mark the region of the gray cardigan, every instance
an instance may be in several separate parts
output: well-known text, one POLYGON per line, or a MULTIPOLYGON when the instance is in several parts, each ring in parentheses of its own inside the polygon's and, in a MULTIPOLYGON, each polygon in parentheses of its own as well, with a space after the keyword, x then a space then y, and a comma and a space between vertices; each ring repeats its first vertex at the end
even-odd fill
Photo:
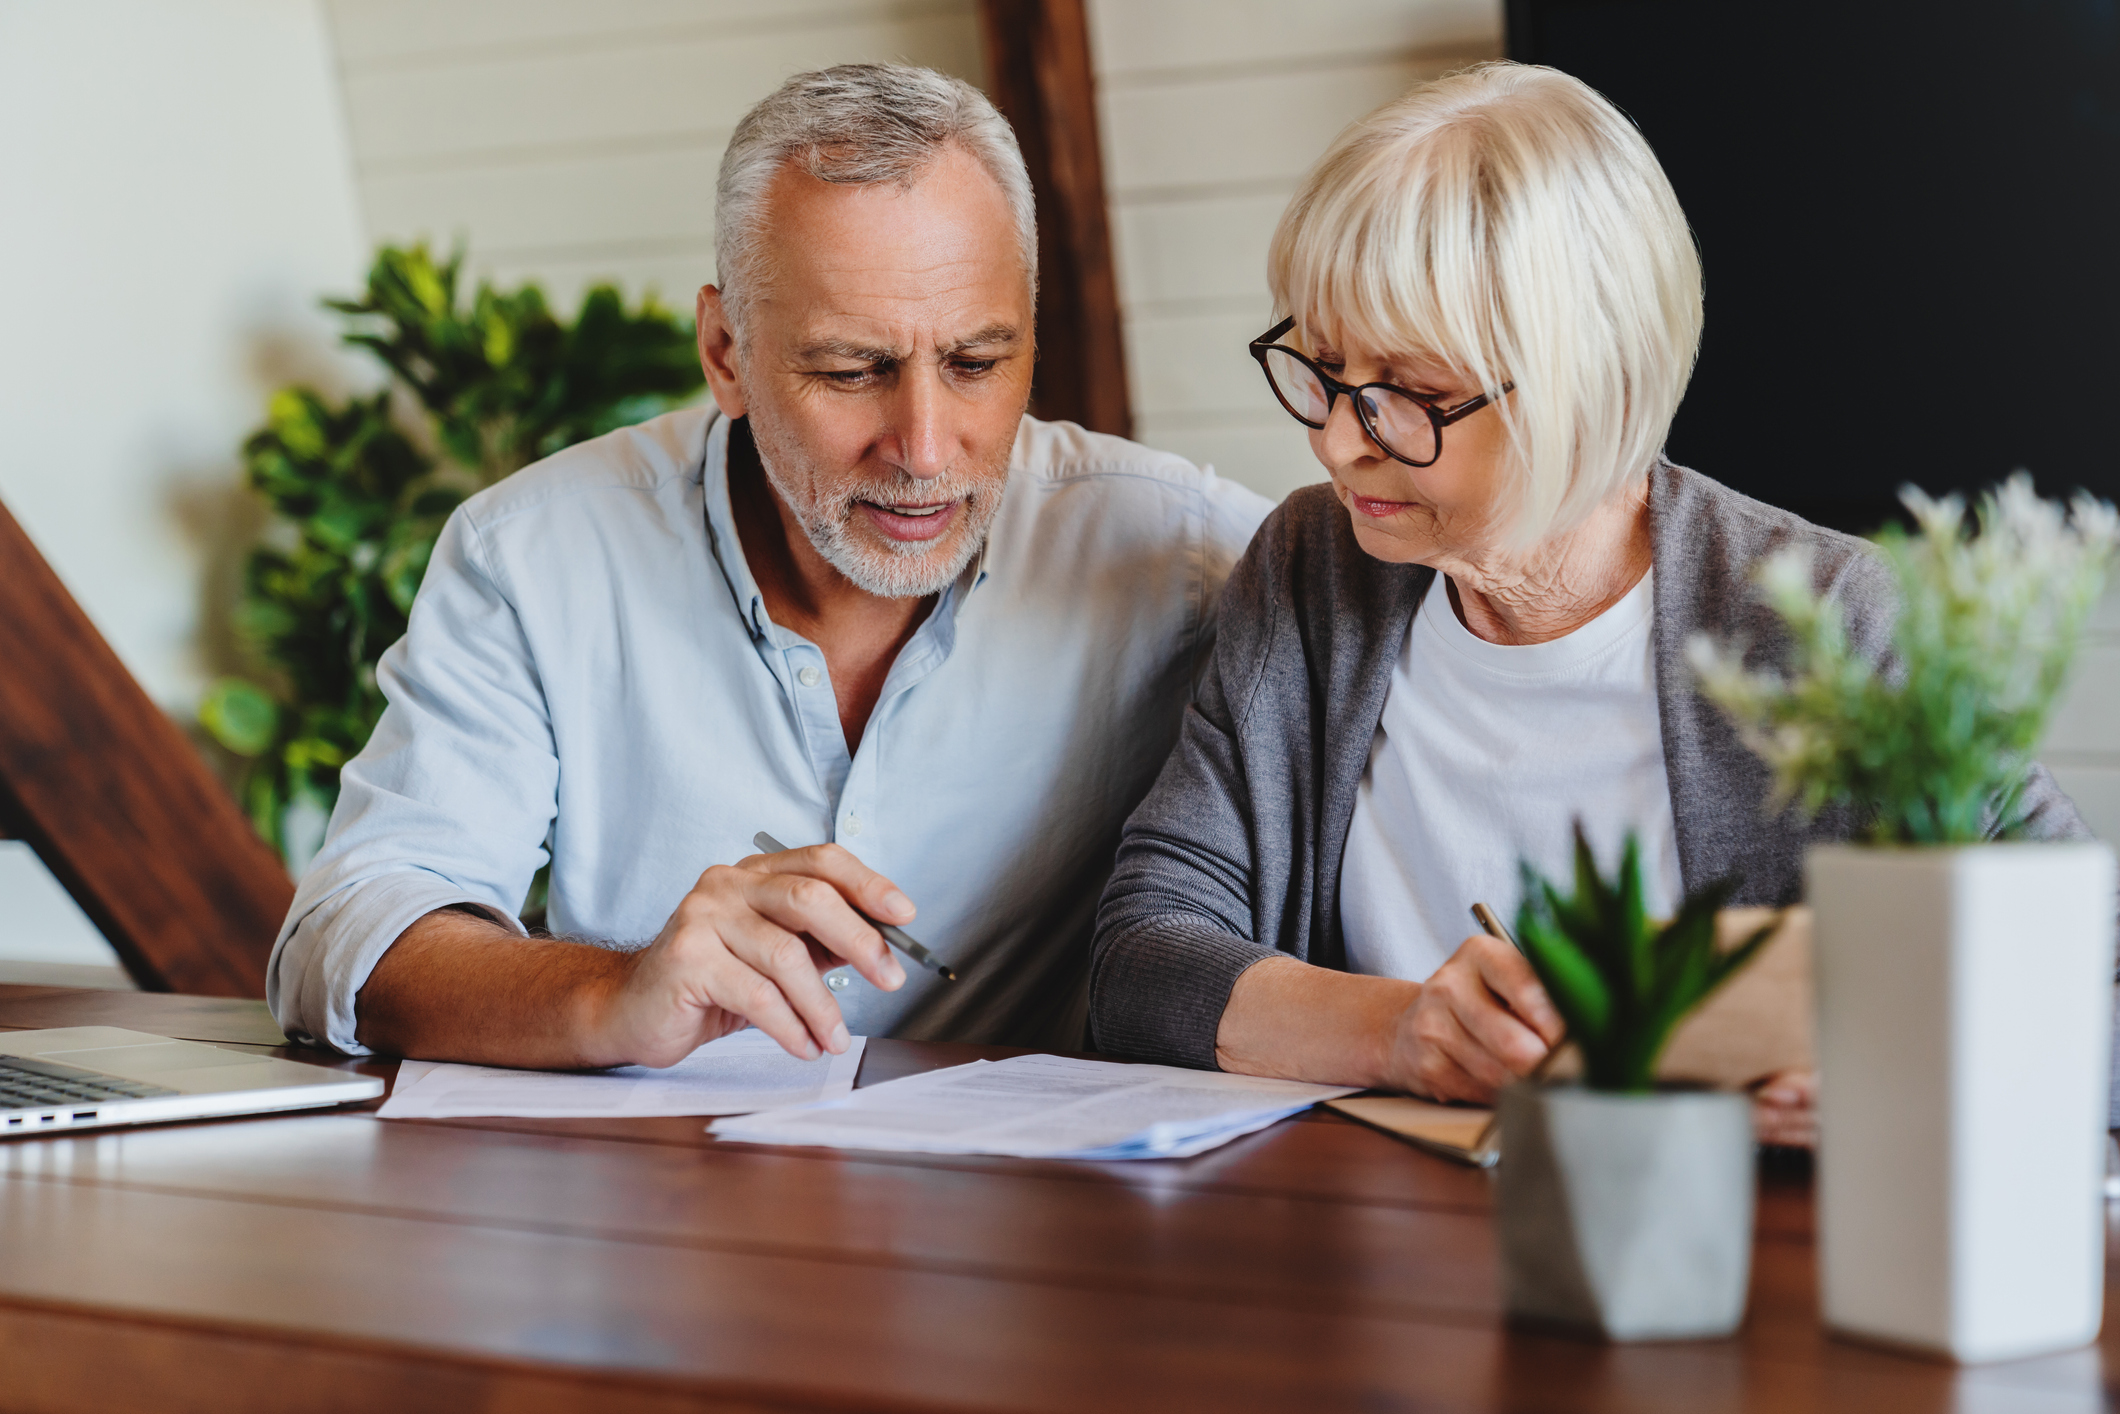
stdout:
MULTIPOLYGON (((1098 917, 1092 966, 1091 1025, 1098 1050, 1211 1069, 1219 1020, 1239 974, 1279 953, 1344 969, 1338 885, 1345 839, 1397 656, 1433 571, 1374 559, 1355 542, 1347 513, 1323 484, 1297 491, 1267 519, 1226 585, 1216 652, 1157 784, 1129 820, 1098 917)), ((1852 646, 1876 659, 1888 651, 1897 596, 1889 571, 1866 544, 1750 499, 1686 468, 1660 463, 1650 476, 1654 579, 1653 643, 1662 733, 1684 888, 1737 875, 1736 903, 1784 905, 1800 897, 1802 854, 1808 841, 1849 837, 1856 823, 1843 809, 1806 821, 1765 811, 1771 776, 1695 686, 1683 649, 1696 630, 1749 643, 1752 667, 1782 663, 1789 643, 1778 619, 1760 603, 1748 576, 1759 558, 1793 542, 1811 545, 1816 586, 1844 605, 1852 646)), ((2028 786, 2029 832, 2041 838, 2089 838, 2077 810, 2041 767, 2028 786)))

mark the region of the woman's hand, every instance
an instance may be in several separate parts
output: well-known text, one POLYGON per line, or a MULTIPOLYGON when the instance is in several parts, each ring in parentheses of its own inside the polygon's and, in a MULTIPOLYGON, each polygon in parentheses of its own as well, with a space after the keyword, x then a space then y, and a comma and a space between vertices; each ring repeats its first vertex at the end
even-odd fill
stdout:
POLYGON ((1493 936, 1470 936, 1450 959, 1430 977, 1399 1017, 1389 1063, 1394 1087, 1444 1100, 1492 1103, 1499 1088, 1532 1072, 1563 1037, 1566 1027, 1526 960, 1513 946, 1493 936))
POLYGON ((1534 1070, 1563 1035, 1565 1026, 1523 956, 1499 938, 1471 937, 1425 984, 1321 968, 1284 956, 1265 959, 1241 973, 1219 1020, 1215 1063, 1228 1072, 1405 1091, 1447 1100, 1491 1101, 1499 1087, 1534 1070))
POLYGON ((1818 1135, 1817 1117, 1818 1076, 1816 1071, 1792 1070, 1771 1075, 1753 1087, 1753 1117, 1756 1138, 1763 1144, 1815 1149, 1818 1135))

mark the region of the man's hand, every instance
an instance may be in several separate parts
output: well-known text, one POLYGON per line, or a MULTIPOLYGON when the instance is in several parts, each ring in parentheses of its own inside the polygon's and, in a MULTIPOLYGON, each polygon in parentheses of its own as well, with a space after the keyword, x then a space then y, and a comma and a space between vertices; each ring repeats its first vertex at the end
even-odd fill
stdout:
POLYGON ((1438 1099, 1491 1104, 1499 1088, 1535 1069, 1565 1034, 1564 1024, 1527 961, 1514 947, 1489 935, 1472 936, 1421 986, 1418 996, 1399 1014, 1388 1068, 1397 1087, 1438 1099))
POLYGON ((843 1052, 850 1040, 838 1007, 820 974, 845 962, 882 990, 898 989, 906 975, 879 934, 856 910, 895 924, 912 920, 914 906, 894 885, 835 844, 752 857, 708 870, 679 904, 653 944, 630 954, 581 942, 523 937, 498 922, 457 909, 442 909, 416 920, 382 955, 356 999, 357 1040, 385 1053, 427 1059, 551 1069, 675 1064, 700 1045, 752 1023, 797 1057, 843 1052))
POLYGON ((837 844, 749 857, 734 866, 710 867, 678 906, 653 945, 637 954, 602 1007, 597 1028, 610 1052, 635 1063, 667 1067, 708 1041, 752 1024, 803 1060, 846 1050, 849 1034, 822 973, 845 962, 882 991, 897 990, 906 974, 879 933, 860 912, 894 923, 911 922, 915 907, 898 888, 837 844))

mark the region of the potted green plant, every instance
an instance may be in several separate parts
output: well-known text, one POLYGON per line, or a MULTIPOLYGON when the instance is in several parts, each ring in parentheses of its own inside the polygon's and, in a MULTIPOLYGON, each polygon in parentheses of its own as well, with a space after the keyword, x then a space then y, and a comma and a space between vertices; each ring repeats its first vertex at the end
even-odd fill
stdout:
POLYGON ((246 762, 240 792, 256 828, 299 873, 314 852, 338 792, 340 767, 363 748, 385 705, 375 679, 376 660, 402 633, 437 537, 451 510, 475 491, 571 444, 666 411, 694 395, 703 383, 690 321, 647 299, 631 310, 610 285, 589 288, 570 322, 554 313, 535 283, 504 291, 483 283, 464 297, 461 251, 444 261, 417 245, 380 249, 360 300, 325 302, 346 320, 345 342, 365 349, 389 370, 394 385, 370 396, 336 401, 305 387, 284 388, 270 400, 267 421, 243 446, 249 480, 277 519, 248 561, 235 621, 263 671, 218 680, 201 703, 200 722, 221 745, 246 762))
POLYGON ((1840 803, 1869 821, 1865 839, 1808 851, 1805 889, 1813 910, 1821 1100, 1818 1182, 1822 1316, 1834 1330, 1972 1361, 2022 1356, 2089 1343, 2100 1330, 2105 1234, 2102 1198, 2115 913, 2113 855, 2098 841, 2040 842, 2022 804, 2034 757, 2116 543, 2114 508, 2081 496, 2068 515, 2018 475, 1982 500, 1974 535, 1961 500, 1902 493, 1916 530, 1888 529, 1876 538, 1902 599, 1890 655, 1875 664, 1851 649, 1838 603, 1815 592, 1805 557, 1793 550, 1766 561, 1756 577, 1794 645, 1787 664, 1748 667, 1742 646, 1697 642, 1690 650, 1704 686, 1776 774, 1778 800, 1809 812, 1840 803))
POLYGON ((1717 944, 1716 915, 1735 887, 1729 880, 1692 892, 1667 923, 1646 916, 1637 841, 1627 838, 1615 879, 1605 881, 1578 826, 1574 894, 1566 897, 1527 870, 1517 941, 1564 1020, 1583 1064, 1580 1084, 1519 1083, 1504 1089, 1499 1104, 1502 1150, 1497 1196, 1507 1307, 1514 1318, 1587 1330, 1617 1341, 1727 1335, 1742 1321, 1749 1273, 1755 1176, 1749 1099, 1740 1094, 1657 1085, 1656 1062, 1678 1023, 1757 953, 1774 931, 1772 922, 1725 951, 1717 944))

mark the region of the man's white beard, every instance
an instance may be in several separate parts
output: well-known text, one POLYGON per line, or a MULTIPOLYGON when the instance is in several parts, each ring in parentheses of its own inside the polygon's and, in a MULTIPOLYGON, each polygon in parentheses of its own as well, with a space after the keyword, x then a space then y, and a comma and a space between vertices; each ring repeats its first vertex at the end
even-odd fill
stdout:
POLYGON ((954 475, 925 481, 902 473, 888 483, 863 482, 856 488, 822 498, 822 504, 806 504, 777 472, 762 446, 757 448, 760 464, 774 490, 791 510, 816 552, 860 589, 883 598, 927 597, 954 583, 981 550, 998 509, 1004 485, 999 479, 981 483, 954 475), (862 537, 853 523, 863 500, 885 504, 929 504, 961 499, 961 524, 943 532, 940 541, 903 542, 878 535, 872 539, 862 537))

